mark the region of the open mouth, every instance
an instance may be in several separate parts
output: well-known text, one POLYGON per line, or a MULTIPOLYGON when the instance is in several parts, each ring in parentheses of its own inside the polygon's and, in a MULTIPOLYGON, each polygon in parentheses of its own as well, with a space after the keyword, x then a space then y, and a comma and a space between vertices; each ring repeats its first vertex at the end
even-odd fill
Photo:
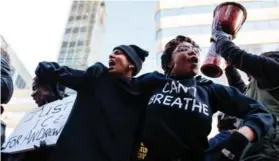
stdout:
POLYGON ((199 60, 198 59, 196 56, 192 56, 194 57, 189 58, 189 61, 193 63, 197 64, 199 60))
POLYGON ((115 61, 111 60, 109 60, 109 67, 111 67, 115 65, 115 61))

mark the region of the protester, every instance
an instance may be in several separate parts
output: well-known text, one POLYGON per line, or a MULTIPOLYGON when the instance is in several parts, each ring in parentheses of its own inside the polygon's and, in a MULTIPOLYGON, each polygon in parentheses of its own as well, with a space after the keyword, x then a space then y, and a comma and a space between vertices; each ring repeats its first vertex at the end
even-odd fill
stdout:
POLYGON ((140 144, 139 139, 144 122, 145 103, 148 101, 142 101, 139 90, 130 84, 132 77, 139 73, 145 60, 148 55, 148 52, 135 45, 122 45, 113 49, 112 53, 109 57, 109 67, 104 66, 102 63, 97 63, 88 68, 86 71, 76 70, 64 66, 60 66, 56 63, 44 62, 40 62, 36 70, 36 75, 50 84, 58 83, 77 91, 77 97, 69 119, 57 142, 55 151, 49 160, 54 161, 59 161, 63 160, 72 161, 127 161, 136 158, 136 150, 140 144))
POLYGON ((1 106, 1 147, 5 141, 6 136, 5 131, 6 133, 6 125, 4 121, 2 119, 2 114, 4 111, 4 109, 2 105, 1 106))
MULTIPOLYGON (((11 154, 2 154, 1 158, 5 161, 36 161, 38 160, 43 161, 47 161, 51 153, 54 148, 52 147, 47 147, 46 143, 45 141, 41 141, 39 147, 35 146, 34 150, 26 152, 11 154)), ((56 94, 57 92, 53 90, 57 90, 56 89, 49 85, 44 83, 44 82, 39 80, 37 76, 33 79, 32 90, 33 91, 31 95, 35 101, 38 106, 39 107, 40 107, 48 103, 54 102, 55 101, 59 99, 57 95, 56 94)), ((67 97, 67 94, 63 93, 65 92, 65 87, 59 85, 57 89, 60 95, 61 98, 67 97)))
POLYGON ((219 132, 216 136, 212 137, 209 141, 209 145, 210 147, 214 147, 216 145, 220 142, 228 138, 237 128, 237 121, 236 117, 232 117, 225 114, 221 112, 220 112, 217 117, 217 122, 218 120, 217 127, 219 132))
MULTIPOLYGON (((11 77, 10 60, 10 59, 6 52, 1 49, 1 116, 4 111, 4 106, 3 108, 2 104, 7 104, 10 100, 13 94, 13 81, 11 77)), ((4 143, 6 135, 5 136, 6 125, 2 119, 2 116, 1 118, 1 147, 3 143, 4 143)))
POLYGON ((209 146, 207 136, 211 130, 212 116, 216 111, 220 111, 232 116, 236 116, 245 120, 244 126, 237 131, 233 132, 231 136, 221 142, 207 153, 213 156, 218 156, 214 160, 218 161, 231 159, 232 160, 238 160, 243 151, 249 142, 255 142, 264 136, 273 123, 272 115, 267 112, 263 106, 254 100, 245 96, 236 89, 213 83, 212 81, 205 79, 200 76, 196 76, 199 70, 199 47, 190 37, 178 36, 166 44, 162 57, 162 67, 166 74, 156 72, 145 74, 137 78, 136 81, 144 92, 146 97, 150 99, 148 104, 145 129, 143 133, 143 143, 149 149, 145 160, 172 160, 174 159, 184 161, 204 161, 204 152, 209 146))
MULTIPOLYGON (((225 71, 230 85, 231 85, 237 88, 241 91, 246 93, 246 95, 260 102, 275 116, 276 120, 276 127, 272 128, 268 133, 268 135, 257 144, 253 144, 244 156, 243 160, 254 160, 258 161, 262 160, 267 161, 279 160, 279 92, 279 51, 273 51, 264 53, 258 56, 259 55, 250 54, 236 46, 230 39, 231 36, 222 31, 222 27, 219 25, 216 30, 213 31, 212 36, 214 41, 215 41, 217 53, 223 57, 230 65, 225 71), (250 83, 247 87, 242 80, 236 69, 237 68, 244 72, 250 77, 250 83)), ((242 126, 242 122, 240 125, 242 126)))

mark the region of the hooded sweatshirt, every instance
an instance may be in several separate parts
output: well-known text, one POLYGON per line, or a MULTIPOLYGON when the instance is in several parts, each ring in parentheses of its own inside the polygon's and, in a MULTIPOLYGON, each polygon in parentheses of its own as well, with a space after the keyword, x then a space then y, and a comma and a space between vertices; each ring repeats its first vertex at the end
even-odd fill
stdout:
POLYGON ((216 111, 220 111, 232 116, 245 119, 244 125, 250 127, 256 134, 256 138, 258 139, 264 136, 273 123, 273 118, 263 106, 254 100, 240 93, 237 89, 213 83, 212 81, 205 79, 200 76, 194 78, 174 77, 169 77, 157 72, 152 72, 144 75, 138 78, 137 82, 142 90, 144 91, 145 97, 150 98, 148 104, 145 128, 143 134, 143 142, 148 149, 147 160, 164 159, 173 159, 178 158, 186 160, 193 160, 197 161, 204 160, 203 153, 209 146, 207 137, 211 130, 212 116, 216 111))
POLYGON ((64 66, 60 66, 56 63, 47 63, 47 65, 55 67, 55 69, 51 68, 44 71, 45 80, 51 78, 49 81, 57 82, 60 84, 77 91, 77 96, 69 118, 59 138, 52 154, 49 160, 52 161, 127 161, 131 159, 136 151, 137 144, 139 144, 138 140, 143 123, 144 105, 145 102, 141 99, 139 90, 134 86, 131 85, 129 79, 111 74, 106 66, 100 63, 94 64, 85 71, 75 70, 64 66))

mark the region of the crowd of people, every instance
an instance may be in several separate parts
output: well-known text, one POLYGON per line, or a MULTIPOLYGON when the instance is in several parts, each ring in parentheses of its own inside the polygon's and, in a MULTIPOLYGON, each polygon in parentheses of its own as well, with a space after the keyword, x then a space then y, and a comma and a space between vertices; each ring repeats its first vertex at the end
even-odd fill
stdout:
MULTIPOLYGON (((33 161, 38 160, 51 161, 154 161, 279 161, 279 126, 278 122, 279 112, 279 51, 271 51, 258 55, 250 54, 236 46, 231 40, 229 35, 218 28, 212 32, 212 39, 216 46, 216 53, 224 58, 228 65, 225 70, 229 86, 218 84, 199 75, 200 53, 200 47, 189 37, 178 35, 166 44, 161 59, 162 73, 156 71, 136 76, 140 72, 145 60, 149 53, 137 45, 121 45, 114 48, 109 56, 108 66, 101 63, 96 63, 84 70, 73 69, 54 62, 40 62, 35 71, 32 96, 39 107, 67 96, 64 92, 65 87, 73 89, 78 93, 69 118, 55 146, 51 148, 43 142, 37 147, 30 151, 13 154, 2 153, 1 159, 8 161, 33 161), (208 140, 208 136, 211 130, 212 116, 218 111, 222 112, 218 116, 218 128, 220 133, 208 140), (250 83, 246 86, 238 73, 238 69, 248 74, 250 83)), ((9 75, 8 61, 1 54, 1 104, 8 103, 13 93, 12 81, 9 75)), ((1 139, 3 144, 5 137, 2 129, 1 139)), ((1 105, 1 113, 4 111, 1 105)))

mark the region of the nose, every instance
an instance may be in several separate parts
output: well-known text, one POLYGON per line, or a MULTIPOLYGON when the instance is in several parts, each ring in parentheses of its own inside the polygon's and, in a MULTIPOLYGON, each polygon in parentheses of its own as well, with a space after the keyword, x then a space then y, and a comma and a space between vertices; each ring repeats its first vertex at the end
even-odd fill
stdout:
POLYGON ((31 97, 35 98, 37 92, 35 91, 37 90, 34 90, 31 95, 31 97))
POLYGON ((110 54, 109 57, 109 59, 111 59, 115 58, 114 54, 110 54))
POLYGON ((188 56, 196 56, 197 54, 193 49, 189 49, 189 51, 187 53, 188 56))

